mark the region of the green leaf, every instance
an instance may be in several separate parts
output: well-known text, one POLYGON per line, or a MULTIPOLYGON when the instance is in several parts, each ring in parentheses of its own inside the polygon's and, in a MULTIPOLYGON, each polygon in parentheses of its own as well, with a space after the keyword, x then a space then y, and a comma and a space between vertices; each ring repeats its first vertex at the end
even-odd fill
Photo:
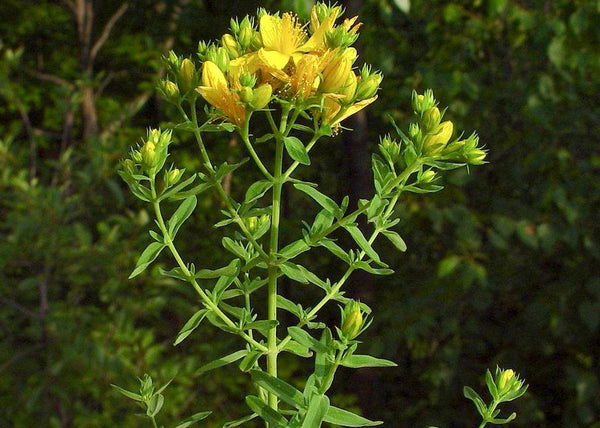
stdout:
POLYGON ((350 234, 357 244, 370 258, 376 262, 382 264, 379 256, 371 246, 362 233, 358 227, 354 224, 344 225, 344 227, 350 234))
POLYGON ((294 137, 284 137, 284 143, 286 150, 292 159, 304 165, 310 165, 310 159, 304 145, 298 138, 294 137))
POLYGON ((277 297, 277 307, 285 310, 291 313, 297 317, 297 318, 302 319, 304 315, 302 308, 298 305, 278 294, 277 297))
POLYGON ((289 352, 302 357, 307 358, 312 356, 313 352, 308 349, 308 347, 304 346, 293 340, 289 340, 283 349, 283 351, 289 352))
POLYGON ((142 253, 137 262, 134 271, 130 274, 129 279, 133 278, 141 273, 157 258, 160 253, 166 246, 162 243, 154 242, 150 244, 146 248, 142 253))
POLYGON ((264 180, 259 180, 251 185, 247 190, 245 196, 245 202, 248 203, 257 200, 263 196, 273 185, 272 181, 264 180))
POLYGON ((301 409, 305 408, 304 398, 302 393, 291 385, 281 379, 275 377, 261 370, 251 370, 250 372, 253 382, 273 394, 274 394, 289 405, 294 407, 297 409, 301 409))
POLYGON ((152 396, 150 400, 147 404, 147 409, 146 413, 149 417, 153 417, 157 415, 160 411, 161 410, 164 403, 164 397, 162 394, 158 393, 152 396))
POLYGON ((315 188, 303 183, 298 183, 293 186, 299 190, 306 194, 314 200, 326 210, 336 217, 340 217, 341 211, 337 204, 330 198, 317 190, 315 188))
POLYGON ((301 266, 295 264, 290 262, 285 262, 279 266, 282 273, 289 278, 300 283, 304 284, 308 284, 309 282, 308 276, 306 274, 306 269, 301 269, 301 266))
POLYGON ((463 389, 463 395, 474 403, 477 409, 479 414, 483 417, 487 414, 487 407, 481 397, 471 388, 466 385, 463 389))
POLYGON ((391 269, 387 268, 380 269, 376 268, 373 268, 370 264, 363 261, 357 261, 353 263, 353 266, 358 269, 361 269, 372 274, 377 275, 389 275, 394 273, 395 272, 391 269))
POLYGON ((279 413, 272 409, 257 396, 250 395, 246 397, 246 402, 249 408, 258 415, 269 424, 270 427, 275 428, 288 428, 288 421, 281 415, 279 413))
POLYGON ((244 330, 254 329, 262 333, 266 336, 269 330, 277 326, 280 323, 276 320, 260 320, 258 321, 250 322, 244 326, 244 330))
POLYGON ((263 354, 261 351, 251 351, 247 353, 247 354, 242 360, 239 365, 240 370, 244 372, 246 372, 250 371, 258 360, 263 354))
POLYGON ((297 342, 306 347, 318 353, 328 353, 329 351, 326 345, 317 340, 313 337, 307 332, 299 327, 294 326, 288 328, 288 332, 291 337, 297 342))
POLYGON ((384 235, 399 251, 404 252, 408 249, 406 244, 399 234, 393 231, 389 230, 382 231, 384 235))
POLYGON ((349 255, 338 245, 333 241, 329 239, 326 239, 319 241, 319 245, 323 246, 333 254, 342 260, 346 262, 349 262, 349 255))
POLYGON ((437 275, 441 278, 450 274, 456 270, 459 265, 460 265, 461 261, 460 256, 452 255, 445 258, 439 262, 437 275))
POLYGON ((213 361, 201 367, 197 370, 196 374, 202 374, 214 369, 227 365, 239 360, 245 356, 249 352, 246 350, 240 350, 233 353, 213 361))
POLYGON ((193 415, 181 423, 176 426, 176 428, 186 428, 191 425, 204 419, 209 416, 212 412, 210 411, 203 411, 205 412, 200 412, 193 415))
POLYGON ((410 0, 394 0, 395 5, 399 8, 398 9, 407 14, 409 13, 411 4, 410 0))
POLYGON ((331 405, 328 409, 323 421, 331 424, 338 425, 345 427, 352 427, 375 426, 383 424, 383 422, 379 421, 372 421, 368 419, 361 416, 355 414, 349 411, 332 406, 331 405))
POLYGON ((183 201, 168 222, 168 227, 169 235, 174 238, 182 224, 188 219, 194 210, 197 204, 197 199, 195 195, 189 197, 183 201))
POLYGON ((302 424, 302 428, 316 428, 320 427, 330 405, 328 396, 315 394, 311 397, 306 414, 304 420, 302 424))
POLYGON ((178 345, 180 343, 190 335, 200 324, 205 317, 208 311, 207 309, 201 309, 194 314, 186 323, 182 328, 178 334, 174 343, 174 345, 178 345))
POLYGON ((233 428, 241 425, 257 417, 258 416, 255 412, 251 414, 243 417, 226 423, 223 426, 223 428, 233 428))
POLYGON ((310 248, 308 244, 303 239, 299 239, 287 245, 278 252, 283 257, 289 260, 306 251, 310 248))
POLYGON ((367 355, 352 355, 341 362, 343 366, 352 368, 375 367, 394 367, 398 365, 391 361, 374 357, 367 355))
POLYGON ((141 395, 138 394, 124 389, 116 385, 113 384, 109 385, 125 396, 131 399, 139 402, 143 402, 144 401, 141 395))
POLYGON ((231 252, 240 258, 246 260, 246 261, 250 259, 250 255, 246 249, 239 242, 235 241, 225 236, 222 240, 222 244, 224 248, 231 252))
POLYGON ((241 267, 241 263, 239 259, 235 259, 224 267, 215 270, 207 269, 202 269, 197 271, 193 276, 197 279, 208 279, 224 277, 236 277, 238 274, 241 267))

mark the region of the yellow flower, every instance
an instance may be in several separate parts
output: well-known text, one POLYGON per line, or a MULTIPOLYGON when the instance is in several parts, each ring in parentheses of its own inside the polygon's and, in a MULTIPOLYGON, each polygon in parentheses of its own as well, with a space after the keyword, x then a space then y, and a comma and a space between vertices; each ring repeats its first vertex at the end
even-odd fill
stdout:
POLYGON ((202 85, 196 89, 203 97, 207 102, 223 112, 227 119, 238 126, 242 126, 246 117, 246 110, 240 103, 240 99, 239 95, 231 90, 223 73, 216 64, 210 61, 205 61, 203 66, 202 79, 201 77, 202 85))
POLYGON ((320 61, 318 56, 311 54, 306 54, 301 57, 296 66, 294 73, 290 76, 289 83, 293 94, 303 99, 306 99, 315 93, 318 87, 319 81, 320 61))
POLYGON ((338 50, 331 51, 323 57, 326 64, 323 70, 323 79, 319 87, 319 90, 324 93, 334 93, 343 88, 348 80, 350 74, 354 74, 352 67, 353 63, 356 58, 356 51, 353 49, 347 49, 340 55, 337 54, 338 50))
POLYGON ((377 99, 377 94, 371 98, 359 101, 348 106, 343 106, 338 97, 334 96, 326 96, 324 102, 323 123, 328 124, 331 126, 335 126, 345 119, 361 110, 373 102, 377 99))
POLYGON ((312 34, 308 41, 303 45, 301 46, 300 50, 304 52, 322 52, 326 50, 326 34, 334 28, 334 24, 342 10, 340 6, 337 6, 329 9, 329 14, 322 20, 319 19, 319 7, 323 8, 324 4, 316 4, 311 11, 311 26, 312 34))
POLYGON ((270 67, 281 70, 287 65, 292 55, 298 52, 306 38, 306 33, 302 25, 298 22, 296 17, 290 13, 285 13, 280 17, 266 14, 261 17, 259 31, 261 36, 263 47, 259 49, 258 56, 264 63, 270 67))

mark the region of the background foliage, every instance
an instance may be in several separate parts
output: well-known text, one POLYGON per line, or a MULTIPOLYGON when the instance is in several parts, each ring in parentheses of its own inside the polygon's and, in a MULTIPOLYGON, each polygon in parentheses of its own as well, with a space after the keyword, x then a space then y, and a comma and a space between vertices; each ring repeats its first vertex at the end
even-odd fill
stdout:
MULTIPOLYGON (((370 148, 374 147, 378 135, 389 130, 389 114, 400 124, 410 116, 410 90, 432 87, 458 128, 477 129, 490 152, 490 165, 445 176, 446 191, 432 197, 412 196, 404 201, 401 228, 410 250, 403 254, 385 251, 397 274, 369 283, 357 278, 351 292, 375 307, 375 323, 363 339, 373 353, 400 363, 397 369, 362 371, 353 378, 336 380, 337 404, 354 403, 368 416, 383 418, 391 426, 474 426, 476 413, 461 395, 462 385, 483 386, 482 372, 495 364, 516 369, 531 385, 528 394, 518 402, 516 426, 600 426, 600 284, 599 263, 600 73, 600 3, 590 0, 410 1, 375 0, 346 2, 350 12, 359 11, 364 25, 360 39, 365 61, 379 66, 386 75, 380 100, 368 111, 370 148)), ((161 384, 178 375, 166 391, 165 420, 213 408, 213 426, 242 414, 247 383, 233 369, 223 369, 216 379, 192 376, 196 368, 234 346, 212 329, 202 327, 178 349, 171 346, 176 333, 195 310, 191 292, 159 278, 156 271, 131 281, 127 280, 138 253, 150 240, 142 233, 151 217, 128 193, 115 172, 117 162, 149 127, 168 120, 168 109, 152 92, 161 71, 160 56, 172 48, 181 54, 193 53, 198 40, 214 38, 227 28, 229 17, 254 12, 257 2, 221 1, 80 0, 50 1, 6 0, 0 4, 0 229, 0 396, 4 397, 0 413, 9 426, 140 426, 129 404, 108 387, 111 382, 133 388, 145 372, 161 384)), ((369 183, 368 160, 361 156, 366 142, 350 141, 348 133, 340 135, 337 150, 322 148, 313 154, 314 163, 322 166, 320 180, 359 197, 363 183, 369 183)), ((219 215, 209 194, 198 202, 207 208, 184 232, 190 237, 185 244, 205 266, 219 265, 213 232, 206 227, 219 215)), ((192 145, 180 140, 177 155, 190 169, 199 166, 192 145)), ((235 140, 212 141, 224 158, 243 156, 235 140)), ((270 1, 260 6, 291 8, 305 14, 310 1, 270 1)), ((232 177, 232 192, 245 179, 242 175, 232 177)), ((317 261, 326 269, 331 261, 324 257, 317 261)), ((289 365, 289 376, 302 369, 289 365)))

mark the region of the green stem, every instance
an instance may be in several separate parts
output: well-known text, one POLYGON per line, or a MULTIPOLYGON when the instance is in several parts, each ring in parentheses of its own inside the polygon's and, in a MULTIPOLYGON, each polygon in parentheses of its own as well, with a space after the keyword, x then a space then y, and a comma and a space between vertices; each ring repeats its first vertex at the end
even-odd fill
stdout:
POLYGON ((273 176, 271 174, 260 159, 250 141, 249 136, 249 129, 250 113, 246 119, 243 127, 240 131, 240 134, 252 158, 259 169, 268 180, 273 180, 273 176))
POLYGON ((325 394, 331 386, 333 379, 342 359, 344 351, 342 350, 338 350, 334 362, 330 368, 323 381, 319 390, 320 394, 325 394))
POLYGON ((201 298, 205 306, 212 311, 229 327, 234 330, 249 343, 257 349, 263 352, 267 352, 268 348, 255 340, 238 327, 218 306, 205 292, 200 286, 190 271, 177 250, 168 231, 158 203, 154 181, 154 177, 151 177, 151 189, 153 200, 152 204, 154 209, 158 225, 163 235, 166 244, 182 272, 189 280, 192 285, 201 298))
POLYGON ((156 420, 154 416, 151 416, 151 418, 153 425, 154 428, 158 428, 158 426, 156 420))
MULTIPOLYGON (((276 136, 276 148, 274 165, 273 188, 272 211, 269 253, 267 303, 267 312, 268 320, 277 320, 277 280, 278 276, 277 255, 279 239, 279 231, 281 211, 281 200, 283 181, 281 180, 283 163, 283 141, 284 135, 287 125, 287 118, 290 110, 283 108, 279 131, 276 136)), ((277 342, 277 329, 274 327, 268 331, 267 344, 269 351, 267 355, 267 370, 270 375, 277 377, 277 359, 278 355, 277 342)), ((268 402, 269 407, 276 411, 278 407, 277 396, 273 393, 269 393, 268 402)))

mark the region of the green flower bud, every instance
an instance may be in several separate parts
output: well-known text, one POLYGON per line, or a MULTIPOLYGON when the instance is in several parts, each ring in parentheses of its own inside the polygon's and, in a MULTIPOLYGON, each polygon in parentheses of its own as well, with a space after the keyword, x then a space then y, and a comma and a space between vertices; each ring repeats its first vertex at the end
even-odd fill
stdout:
POLYGON ((135 164, 133 160, 131 159, 126 159, 121 162, 121 168, 126 174, 130 175, 134 175, 138 172, 135 164))
POLYGON ((425 171, 421 174, 420 179, 419 181, 422 183, 428 183, 432 182, 435 178, 436 175, 434 171, 430 169, 425 171))
POLYGON ((231 29, 233 34, 237 34, 240 30, 240 25, 237 20, 237 18, 231 18, 230 23, 230 29, 231 29))
POLYGON ((439 126, 441 118, 441 113, 437 107, 433 107, 428 109, 424 114, 421 122, 424 130, 427 132, 437 128, 439 126))
POLYGON ((240 24, 239 31, 237 34, 237 39, 242 49, 245 50, 250 47, 255 36, 256 32, 249 17, 247 15, 240 24))
POLYGON ((367 99, 373 97, 377 93, 380 84, 384 76, 378 72, 370 75, 363 79, 361 75, 361 80, 358 84, 356 95, 356 99, 359 100, 367 99))
POLYGON ((141 157, 141 163, 143 168, 147 171, 153 169, 156 163, 157 157, 156 152, 156 148, 155 144, 151 141, 147 141, 145 145, 140 149, 141 157))
POLYGON ((196 86, 195 78, 196 70, 194 65, 191 60, 186 58, 182 62, 179 71, 179 76, 183 91, 186 93, 188 92, 196 86))
POLYGON ((205 60, 209 50, 209 44, 208 44, 204 41, 199 41, 198 46, 198 54, 199 58, 203 61, 205 60))
POLYGON ((182 171, 176 168, 166 172, 164 177, 165 185, 168 187, 177 184, 179 181, 182 175, 182 171))
POLYGON ((163 92, 166 97, 170 102, 177 103, 179 99, 180 94, 178 86, 173 82, 169 80, 165 80, 161 82, 161 88, 163 92))
POLYGON ((250 104, 253 109, 258 110, 263 108, 270 102, 272 94, 272 86, 268 84, 264 84, 253 90, 252 100, 250 104))
POLYGON ((395 163, 399 156, 400 152, 400 145, 395 141, 387 134, 381 141, 379 145, 380 151, 387 161, 391 163, 395 163))
POLYGON ((422 135, 421 129, 420 129, 419 125, 415 123, 411 123, 408 130, 410 138, 414 141, 419 141, 422 135))
POLYGON ((256 83, 256 76, 248 71, 243 71, 240 76, 239 81, 242 86, 245 86, 253 89, 256 83))
POLYGON ((215 64, 220 68, 223 73, 227 72, 229 67, 230 57, 226 49, 220 46, 217 50, 216 59, 215 64))
POLYGON ((436 101, 433 94, 433 91, 427 90, 422 96, 413 91, 412 102, 413 108, 416 113, 422 114, 429 109, 436 105, 436 101))
POLYGON ((230 59, 234 59, 240 57, 240 47, 237 42, 232 35, 228 34, 224 34, 221 39, 221 43, 223 47, 228 53, 230 59))
POLYGON ((355 338, 360 332, 363 326, 363 322, 364 322, 361 308, 359 302, 353 300, 348 302, 343 310, 342 315, 342 323, 341 330, 343 335, 346 339, 351 340, 355 338))
POLYGON ((246 86, 244 86, 239 92, 239 94, 241 101, 245 103, 249 103, 252 101, 253 97, 253 91, 250 87, 246 86))
POLYGON ((438 126, 434 133, 431 133, 426 136, 423 142, 423 153, 429 155, 433 155, 437 154, 442 151, 442 150, 451 138, 453 131, 453 124, 449 121, 445 121, 438 126))

